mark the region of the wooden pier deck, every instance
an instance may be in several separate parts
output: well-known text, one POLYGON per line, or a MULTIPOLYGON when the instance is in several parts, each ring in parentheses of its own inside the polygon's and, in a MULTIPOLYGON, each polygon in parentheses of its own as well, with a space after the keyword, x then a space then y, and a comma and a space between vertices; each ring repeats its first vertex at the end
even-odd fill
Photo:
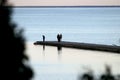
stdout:
POLYGON ((55 41, 44 41, 46 42, 41 41, 38 41, 34 42, 34 45, 45 45, 54 46, 65 47, 72 48, 83 49, 92 50, 105 51, 111 52, 120 53, 120 46, 110 45, 105 45, 97 44, 83 43, 73 42, 63 41, 59 42, 55 41))

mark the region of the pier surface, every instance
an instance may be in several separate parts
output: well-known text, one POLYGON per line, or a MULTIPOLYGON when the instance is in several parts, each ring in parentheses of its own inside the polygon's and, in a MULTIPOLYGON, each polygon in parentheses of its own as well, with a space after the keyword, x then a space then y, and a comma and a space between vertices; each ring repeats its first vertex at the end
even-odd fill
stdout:
POLYGON ((97 44, 85 43, 73 42, 63 41, 59 42, 55 41, 48 41, 42 42, 44 41, 38 41, 34 42, 34 45, 45 45, 54 46, 65 47, 72 48, 83 49, 92 50, 105 51, 111 52, 120 53, 120 46, 112 45, 107 45, 97 44))

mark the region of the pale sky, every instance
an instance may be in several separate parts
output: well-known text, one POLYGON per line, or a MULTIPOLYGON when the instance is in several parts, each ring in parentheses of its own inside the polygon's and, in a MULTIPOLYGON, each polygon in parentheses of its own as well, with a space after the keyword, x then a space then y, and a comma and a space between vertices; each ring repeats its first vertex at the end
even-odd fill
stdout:
POLYGON ((111 5, 116 6, 120 6, 120 0, 8 0, 13 4, 15 5, 13 6, 91 6, 89 5, 96 6, 103 6, 101 5, 108 6, 106 5, 111 6, 113 6, 111 5))

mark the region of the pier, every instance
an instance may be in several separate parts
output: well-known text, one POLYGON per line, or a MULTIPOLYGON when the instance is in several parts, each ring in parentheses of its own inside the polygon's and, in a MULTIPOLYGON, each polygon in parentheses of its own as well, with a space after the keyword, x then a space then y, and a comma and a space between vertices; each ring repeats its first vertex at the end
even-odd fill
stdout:
POLYGON ((98 44, 84 43, 75 42, 61 41, 62 42, 54 41, 44 41, 46 42, 41 41, 37 41, 32 44, 37 45, 44 45, 53 46, 66 47, 71 48, 82 49, 93 50, 104 51, 111 52, 120 53, 120 46, 112 45, 106 45, 98 44))

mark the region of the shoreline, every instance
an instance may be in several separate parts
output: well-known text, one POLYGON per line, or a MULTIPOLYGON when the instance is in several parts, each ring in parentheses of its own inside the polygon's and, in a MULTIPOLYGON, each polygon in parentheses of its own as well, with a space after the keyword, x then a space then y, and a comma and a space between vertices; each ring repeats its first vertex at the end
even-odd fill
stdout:
POLYGON ((63 47, 73 48, 80 49, 93 50, 101 51, 114 52, 120 54, 120 46, 107 45, 97 44, 85 43, 73 42, 63 41, 59 42, 55 41, 44 41, 46 42, 41 41, 37 41, 32 44, 37 45, 46 45, 50 46, 63 47))

